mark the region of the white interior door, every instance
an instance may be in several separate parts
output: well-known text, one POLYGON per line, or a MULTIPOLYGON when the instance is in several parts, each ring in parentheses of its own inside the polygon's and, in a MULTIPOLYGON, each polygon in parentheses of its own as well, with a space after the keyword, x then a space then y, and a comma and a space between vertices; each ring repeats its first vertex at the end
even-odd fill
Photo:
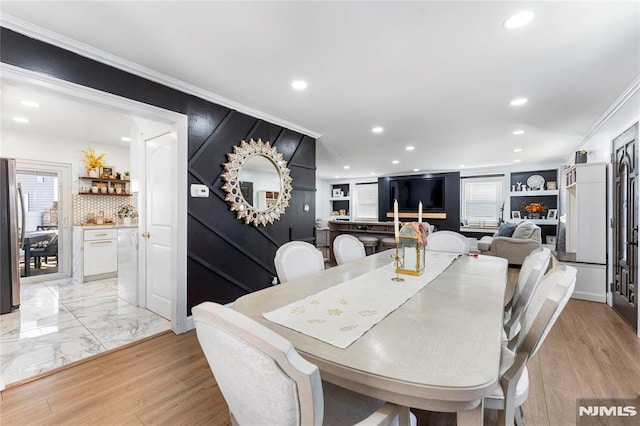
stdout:
POLYGON ((145 161, 146 165, 145 188, 145 223, 146 231, 143 232, 146 256, 146 304, 148 309, 166 318, 171 319, 173 290, 176 280, 176 272, 173 266, 174 251, 176 235, 174 231, 175 215, 175 172, 173 147, 176 136, 174 131, 145 141, 145 161))

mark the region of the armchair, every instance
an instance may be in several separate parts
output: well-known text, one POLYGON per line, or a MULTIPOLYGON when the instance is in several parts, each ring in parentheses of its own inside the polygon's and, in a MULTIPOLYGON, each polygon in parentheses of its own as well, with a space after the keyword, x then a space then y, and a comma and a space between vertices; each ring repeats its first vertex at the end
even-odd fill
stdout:
POLYGON ((510 236, 506 226, 501 228, 491 237, 484 237, 478 242, 478 247, 483 254, 506 258, 510 264, 521 265, 526 257, 534 250, 541 247, 542 244, 541 231, 540 227, 529 221, 524 220, 517 225, 510 236))

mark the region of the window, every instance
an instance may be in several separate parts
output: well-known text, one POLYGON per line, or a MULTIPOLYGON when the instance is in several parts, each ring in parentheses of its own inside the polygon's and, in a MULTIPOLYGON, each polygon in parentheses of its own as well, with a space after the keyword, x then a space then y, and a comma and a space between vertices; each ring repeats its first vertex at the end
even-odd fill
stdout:
POLYGON ((354 199, 355 217, 356 221, 378 221, 378 183, 364 183, 355 185, 355 201, 354 199))
POLYGON ((470 226, 497 226, 502 219, 502 214, 504 207, 504 175, 463 178, 461 180, 461 221, 467 221, 470 226))

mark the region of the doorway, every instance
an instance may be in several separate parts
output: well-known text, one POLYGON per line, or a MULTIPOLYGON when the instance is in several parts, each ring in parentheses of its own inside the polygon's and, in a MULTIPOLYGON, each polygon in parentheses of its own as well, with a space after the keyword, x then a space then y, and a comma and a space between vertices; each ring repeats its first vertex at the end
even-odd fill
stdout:
POLYGON ((19 227, 25 227, 25 241, 20 253, 21 257, 20 266, 21 285, 39 281, 67 278, 71 276, 70 236, 70 165, 51 162, 17 159, 17 182, 21 185, 25 223, 19 223, 19 227))
POLYGON ((614 191, 613 216, 613 229, 614 277, 612 285, 613 303, 613 309, 637 331, 638 327, 638 304, 637 297, 638 275, 638 163, 637 155, 638 143, 638 122, 612 141, 613 147, 612 151, 614 191))
MULTIPOLYGON (((1 64, 2 80, 3 84, 12 84, 37 87, 39 91, 55 94, 65 99, 73 99, 88 105, 100 107, 106 110, 116 111, 145 120, 160 122, 175 128, 175 136, 172 140, 172 156, 168 158, 170 163, 166 169, 175 178, 168 182, 175 197, 172 201, 175 212, 171 226, 175 238, 172 242, 171 258, 166 261, 172 270, 171 278, 175 278, 170 296, 171 304, 171 327, 174 332, 180 333, 188 330, 186 299, 186 233, 187 211, 187 119, 185 115, 169 111, 85 87, 5 64, 1 64)), ((133 178, 136 167, 145 168, 134 163, 144 161, 143 157, 131 158, 132 177, 132 193, 139 184, 133 178)), ((144 215, 144 199, 139 191, 138 195, 139 214, 144 215)), ((140 225, 140 233, 145 233, 144 223, 140 225)), ((145 264, 147 259, 139 259, 139 264, 145 264)), ((71 253, 70 240, 67 252, 71 253)))

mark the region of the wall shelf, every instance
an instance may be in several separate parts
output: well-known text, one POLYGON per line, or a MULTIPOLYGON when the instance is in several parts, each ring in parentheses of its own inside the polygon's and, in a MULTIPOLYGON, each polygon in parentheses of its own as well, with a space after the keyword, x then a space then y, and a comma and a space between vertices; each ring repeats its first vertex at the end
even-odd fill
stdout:
POLYGON ((523 197, 544 196, 557 196, 560 192, 557 190, 536 190, 534 191, 513 191, 509 192, 510 197, 523 197))
MULTIPOLYGON (((558 220, 556 219, 525 219, 536 224, 541 225, 552 225, 554 226, 558 224, 558 220)), ((507 219, 506 222, 513 223, 518 223, 523 219, 507 219)))
POLYGON ((82 176, 78 178, 80 182, 79 195, 106 196, 132 196, 129 188, 130 180, 115 179, 109 178, 95 178, 86 176, 82 176), (91 192, 91 188, 96 186, 102 186, 107 188, 107 192, 91 192), (116 188, 119 184, 123 191, 120 193, 116 193, 116 188), (89 182, 89 186, 84 183, 81 182, 89 182), (82 188, 88 189, 83 192, 82 188), (113 190, 113 192, 109 192, 109 190, 113 190))

